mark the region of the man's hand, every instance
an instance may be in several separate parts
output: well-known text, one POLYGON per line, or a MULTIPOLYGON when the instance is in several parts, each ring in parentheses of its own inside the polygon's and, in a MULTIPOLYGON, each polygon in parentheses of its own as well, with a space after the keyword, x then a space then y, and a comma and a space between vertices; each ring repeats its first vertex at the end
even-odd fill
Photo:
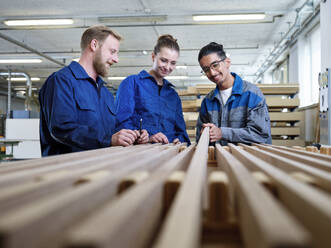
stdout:
POLYGON ((181 143, 179 139, 177 138, 175 138, 172 143, 176 145, 181 143))
POLYGON ((127 129, 123 129, 118 132, 112 135, 111 141, 111 145, 114 146, 128 146, 133 144, 138 137, 139 135, 139 131, 138 133, 132 130, 127 129))
POLYGON ((202 132, 205 127, 209 127, 210 128, 209 131, 209 136, 210 142, 215 142, 221 139, 222 137, 221 129, 214 125, 215 124, 209 123, 204 123, 202 127, 203 127, 202 132))
POLYGON ((149 140, 152 143, 159 143, 168 144, 169 142, 166 136, 161 132, 157 133, 151 136, 149 140))
POLYGON ((148 130, 143 129, 141 132, 141 135, 138 130, 135 130, 135 132, 137 132, 139 136, 138 137, 137 141, 135 141, 139 144, 144 144, 149 142, 149 135, 147 131, 148 130))

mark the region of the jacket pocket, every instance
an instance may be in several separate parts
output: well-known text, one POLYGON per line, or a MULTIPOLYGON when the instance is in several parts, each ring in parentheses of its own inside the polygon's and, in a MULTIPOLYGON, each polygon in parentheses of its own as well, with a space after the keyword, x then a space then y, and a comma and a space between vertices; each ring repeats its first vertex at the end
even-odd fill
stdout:
POLYGON ((77 105, 80 110, 92 111, 96 111, 95 105, 89 101, 90 100, 83 97, 78 94, 75 94, 74 97, 77 105))

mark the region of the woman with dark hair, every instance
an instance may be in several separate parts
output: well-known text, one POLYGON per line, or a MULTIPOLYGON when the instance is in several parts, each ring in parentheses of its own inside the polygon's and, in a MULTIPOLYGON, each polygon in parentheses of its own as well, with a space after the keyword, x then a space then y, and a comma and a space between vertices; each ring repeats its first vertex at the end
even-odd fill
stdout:
POLYGON ((117 129, 142 129, 148 131, 149 137, 149 142, 166 144, 171 142, 175 143, 184 142, 190 143, 187 133, 182 111, 181 101, 173 86, 165 77, 169 75, 175 68, 179 55, 179 47, 176 39, 169 35, 161 35, 158 39, 153 51, 152 56, 153 65, 149 72, 142 70, 139 74, 130 76, 123 80, 118 89, 116 99, 117 125, 117 129))

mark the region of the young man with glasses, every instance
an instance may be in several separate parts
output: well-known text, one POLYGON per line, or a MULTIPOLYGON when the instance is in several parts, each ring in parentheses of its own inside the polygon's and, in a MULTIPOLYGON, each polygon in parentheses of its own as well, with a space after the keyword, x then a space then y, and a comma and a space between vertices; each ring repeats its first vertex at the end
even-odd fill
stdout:
POLYGON ((258 87, 240 78, 237 74, 230 72, 231 59, 227 57, 222 45, 214 42, 211 42, 200 50, 198 58, 203 74, 207 76, 209 80, 216 84, 216 88, 213 90, 203 99, 197 123, 196 139, 199 140, 203 128, 210 127, 209 135, 210 137, 210 142, 216 142, 226 146, 228 142, 233 143, 266 143, 271 144, 271 137, 270 120, 268 110, 264 96, 258 87))

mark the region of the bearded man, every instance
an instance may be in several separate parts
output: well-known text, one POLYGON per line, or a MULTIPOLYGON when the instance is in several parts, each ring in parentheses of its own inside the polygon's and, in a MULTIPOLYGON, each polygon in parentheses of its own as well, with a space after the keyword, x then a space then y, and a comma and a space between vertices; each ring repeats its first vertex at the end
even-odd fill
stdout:
POLYGON ((71 64, 52 74, 46 81, 39 93, 40 109, 40 139, 42 155, 44 156, 60 154, 114 146, 127 146, 135 143, 147 143, 149 138, 146 131, 141 132, 134 130, 123 129, 115 133, 116 118, 115 113, 114 98, 104 85, 105 83, 100 76, 104 77, 108 75, 109 68, 113 63, 117 63, 121 36, 105 26, 92 26, 83 33, 81 40, 81 56, 78 62, 73 61, 71 64))

